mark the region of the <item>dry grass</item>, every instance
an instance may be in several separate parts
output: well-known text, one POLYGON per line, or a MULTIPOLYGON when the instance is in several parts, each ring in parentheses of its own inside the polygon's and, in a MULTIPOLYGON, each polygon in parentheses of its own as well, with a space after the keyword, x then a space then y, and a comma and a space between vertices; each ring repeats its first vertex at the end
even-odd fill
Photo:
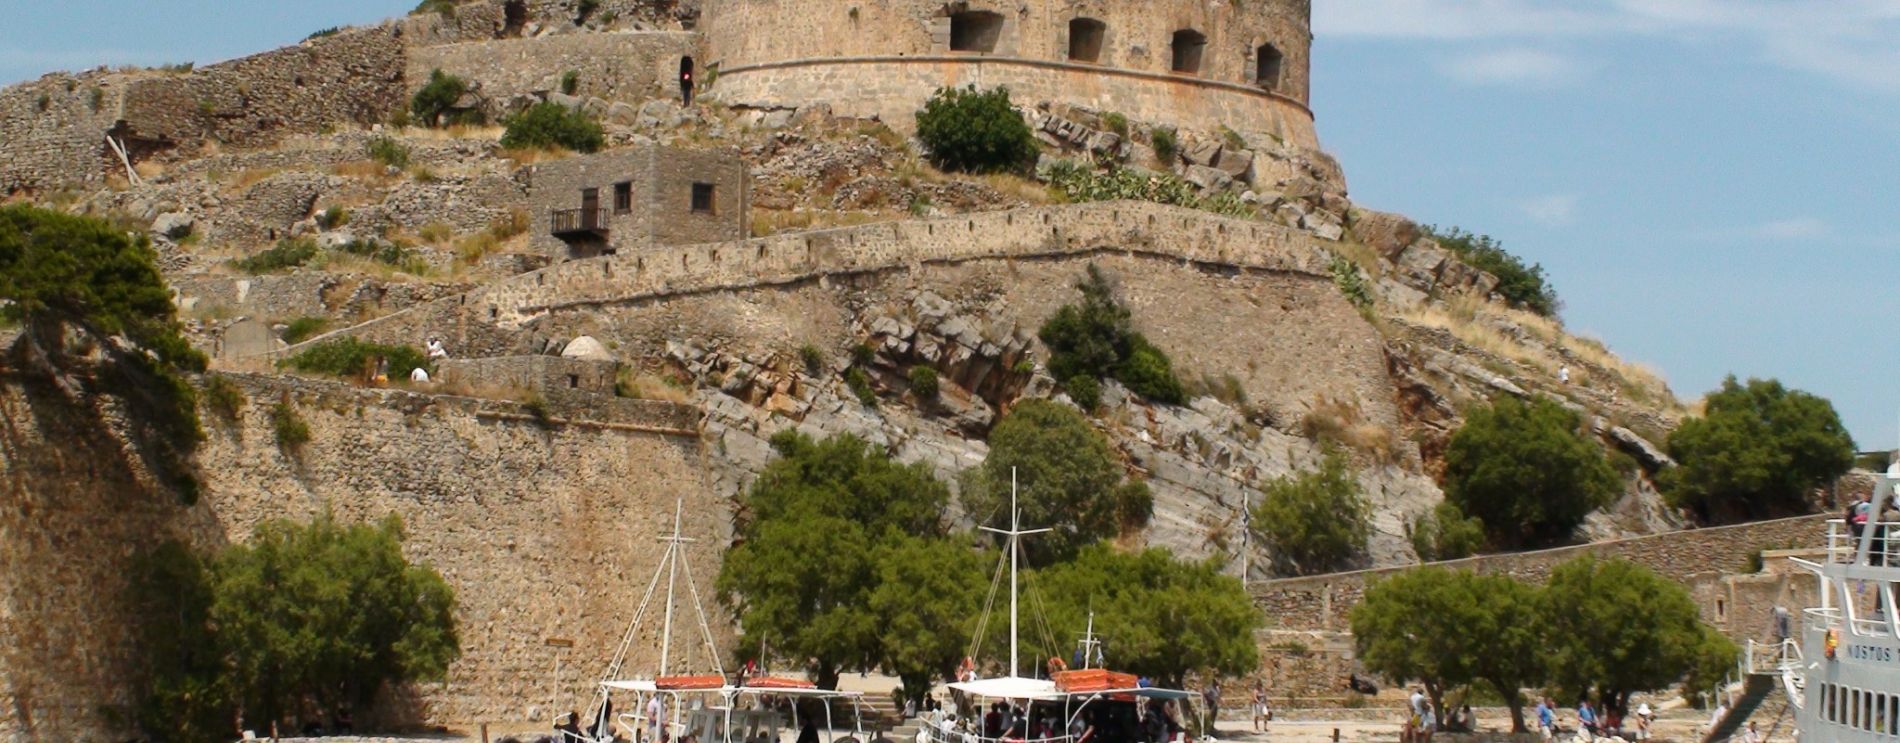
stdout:
POLYGON ((1396 461, 1398 450, 1398 438, 1390 428, 1366 420, 1360 402, 1321 394, 1300 422, 1300 429, 1303 435, 1315 441, 1334 443, 1364 454, 1377 462, 1388 463, 1396 461))
POLYGON ((425 242, 435 245, 440 245, 446 243, 454 237, 454 228, 446 223, 438 222, 431 222, 420 227, 417 234, 425 242))
POLYGON ((483 256, 498 250, 505 244, 526 232, 530 225, 530 217, 525 210, 516 208, 507 215, 495 220, 483 231, 469 235, 456 242, 455 249, 459 259, 463 264, 472 265, 479 263, 483 256))
POLYGON ((1012 174, 997 173, 978 176, 974 178, 1005 197, 1017 199, 1033 205, 1047 204, 1056 201, 1049 186, 1023 176, 1012 174))
POLYGON ((401 131, 402 138, 409 140, 444 141, 468 139, 498 140, 506 129, 497 125, 462 125, 458 124, 443 128, 412 127, 401 131))
POLYGON ((133 169, 141 178, 149 180, 163 175, 166 169, 164 164, 153 160, 144 160, 134 164, 133 169))
POLYGON ((1597 339, 1569 335, 1557 321, 1529 312, 1486 302, 1479 298, 1466 296, 1439 303, 1423 304, 1398 314, 1399 318, 1411 324, 1445 329, 1460 341, 1483 352, 1520 364, 1552 378, 1573 358, 1589 369, 1572 368, 1572 383, 1588 387, 1606 385, 1639 402, 1665 404, 1672 408, 1679 407, 1664 378, 1651 367, 1619 358, 1597 339), (1501 322, 1517 326, 1542 344, 1543 349, 1526 344, 1498 330, 1493 324, 1501 322))
POLYGON ((682 404, 690 402, 690 393, 670 377, 649 373, 636 371, 631 368, 623 368, 616 380, 615 389, 617 396, 626 398, 669 402, 682 404))
POLYGON ((509 160, 517 167, 525 166, 540 162, 564 159, 573 156, 573 152, 563 149, 519 148, 503 149, 500 154, 502 158, 509 160))

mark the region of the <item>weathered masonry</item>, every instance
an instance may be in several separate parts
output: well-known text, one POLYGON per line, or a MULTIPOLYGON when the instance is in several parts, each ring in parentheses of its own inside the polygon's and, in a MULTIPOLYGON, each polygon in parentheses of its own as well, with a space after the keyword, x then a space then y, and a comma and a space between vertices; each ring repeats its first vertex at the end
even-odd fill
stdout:
POLYGON ((1301 147, 1318 147, 1309 101, 1310 0, 1197 1, 1193 0, 1058 0, 935 2, 916 0, 838 3, 830 0, 706 0, 704 27, 707 61, 718 66, 717 95, 732 105, 796 107, 806 100, 825 100, 841 114, 878 116, 893 125, 906 126, 918 105, 941 86, 1008 86, 1020 101, 1048 100, 1121 113, 1138 120, 1203 130, 1223 125, 1242 133, 1271 136, 1301 147))
POLYGON ((735 153, 648 146, 537 164, 527 171, 531 212, 539 222, 533 237, 536 250, 557 260, 592 257, 650 246, 704 243, 743 239, 747 228, 748 178, 746 166, 735 153))

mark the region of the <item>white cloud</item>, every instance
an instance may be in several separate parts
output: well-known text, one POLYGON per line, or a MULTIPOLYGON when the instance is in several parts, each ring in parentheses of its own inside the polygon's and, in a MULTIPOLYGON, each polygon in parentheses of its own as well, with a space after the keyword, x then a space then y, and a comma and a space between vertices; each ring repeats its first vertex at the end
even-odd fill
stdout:
POLYGON ((1579 198, 1573 194, 1552 194, 1524 201, 1517 205, 1518 210, 1526 217, 1537 223, 1549 226, 1559 226, 1575 222, 1579 198))
POLYGON ((1565 56, 1542 50, 1523 48, 1507 48, 1464 55, 1448 60, 1440 65, 1440 70, 1453 79, 1471 85, 1497 85, 1517 87, 1549 87, 1577 80, 1584 74, 1583 66, 1565 56))
POLYGON ((1831 232, 1830 226, 1824 221, 1809 217, 1800 217, 1767 222, 1749 229, 1746 234, 1756 239, 1778 241, 1811 239, 1826 236, 1831 232))
MULTIPOLYGON (((1851 86, 1900 93, 1900 0, 1515 0, 1349 0, 1314 4, 1314 31, 1321 36, 1423 40, 1454 44, 1476 41, 1505 42, 1526 46, 1558 39, 1617 36, 1637 36, 1683 41, 1709 41, 1732 46, 1771 65, 1817 75, 1851 86)), ((1466 65, 1445 65, 1442 71, 1455 78, 1484 73, 1482 54, 1475 54, 1466 65)))

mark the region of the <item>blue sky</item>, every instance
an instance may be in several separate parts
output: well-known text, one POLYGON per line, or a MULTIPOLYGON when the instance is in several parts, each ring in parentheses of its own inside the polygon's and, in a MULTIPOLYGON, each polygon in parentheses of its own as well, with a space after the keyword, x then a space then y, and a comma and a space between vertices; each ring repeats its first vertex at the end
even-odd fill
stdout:
MULTIPOLYGON (((1891 448, 1900 440, 1900 144, 1900 0, 1316 0, 1313 100, 1323 144, 1342 160, 1358 204, 1494 235, 1509 249, 1545 266, 1565 301, 1564 318, 1573 330, 1597 336, 1627 358, 1655 365, 1685 399, 1707 392, 1726 375, 1773 377, 1832 399, 1862 448, 1891 448)), ((0 84, 100 64, 214 61, 297 41, 320 27, 372 21, 407 11, 413 2, 338 0, 326 3, 66 0, 18 4, 0 31, 0 84)))

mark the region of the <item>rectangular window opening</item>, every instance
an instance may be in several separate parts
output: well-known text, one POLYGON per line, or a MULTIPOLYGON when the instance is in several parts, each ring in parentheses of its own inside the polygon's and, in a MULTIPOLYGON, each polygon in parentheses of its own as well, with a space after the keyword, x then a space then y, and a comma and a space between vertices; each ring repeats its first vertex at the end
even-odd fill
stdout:
POLYGON ((713 214, 715 210, 715 204, 716 188, 714 184, 706 183, 693 183, 691 191, 691 211, 695 213, 713 214))
POLYGON ((1069 49, 1068 58, 1072 61, 1093 63, 1099 62, 1105 35, 1105 25, 1102 21, 1086 18, 1072 19, 1069 26, 1069 49))
POLYGON ((629 214, 632 209, 632 191, 630 182, 622 182, 614 185, 614 210, 616 214, 629 214))
POLYGON ((984 11, 967 11, 952 15, 950 19, 950 51, 988 53, 995 51, 1002 30, 1004 19, 1000 14, 984 11))

